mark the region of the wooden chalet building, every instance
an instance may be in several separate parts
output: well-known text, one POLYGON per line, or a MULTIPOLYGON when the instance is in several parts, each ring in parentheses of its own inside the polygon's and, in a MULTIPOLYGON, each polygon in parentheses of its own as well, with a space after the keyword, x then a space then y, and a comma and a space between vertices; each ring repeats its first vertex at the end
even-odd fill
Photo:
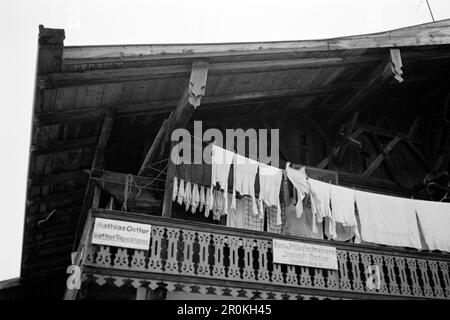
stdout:
POLYGON ((450 253, 364 243, 359 244, 232 228, 199 214, 186 214, 171 200, 175 167, 169 159, 170 135, 175 128, 192 129, 194 120, 201 120, 204 128, 280 129, 280 168, 288 161, 298 166, 305 166, 312 176, 327 176, 335 184, 402 197, 439 201, 449 195, 450 143, 450 19, 436 22, 374 34, 322 40, 246 43, 151 45, 64 46, 65 30, 40 27, 38 54, 20 283, 14 296, 29 299, 228 299, 450 299, 450 253), (339 270, 273 264, 271 243, 273 238, 336 247, 339 270), (149 250, 143 250, 91 244, 92 230, 96 217, 152 225, 149 250), (380 265, 381 287, 370 291, 365 284, 369 275, 364 271, 373 263, 380 265), (68 290, 66 268, 73 264, 81 267, 81 288, 68 290))

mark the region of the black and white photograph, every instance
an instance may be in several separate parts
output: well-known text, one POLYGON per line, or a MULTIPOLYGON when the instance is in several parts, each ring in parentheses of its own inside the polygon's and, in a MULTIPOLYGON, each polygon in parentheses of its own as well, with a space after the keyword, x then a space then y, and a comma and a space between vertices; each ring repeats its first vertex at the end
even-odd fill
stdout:
POLYGON ((5 0, 0 2, 0 21, 2 74, 0 82, 0 204, 0 300, 12 301, 75 300, 148 300, 147 310, 158 310, 171 319, 233 318, 270 319, 280 318, 284 308, 294 316, 301 306, 314 303, 316 309, 344 301, 450 301, 450 2, 446 0, 320 0, 316 1, 298 0, 102 0, 5 0))

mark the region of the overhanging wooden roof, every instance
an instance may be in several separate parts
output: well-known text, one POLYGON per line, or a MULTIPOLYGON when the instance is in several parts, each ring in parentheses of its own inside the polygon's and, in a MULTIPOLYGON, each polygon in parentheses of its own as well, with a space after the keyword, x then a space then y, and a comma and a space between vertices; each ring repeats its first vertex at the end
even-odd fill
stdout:
POLYGON ((363 102, 368 107, 377 100, 368 98, 375 88, 377 93, 395 90, 407 90, 410 95, 425 95, 447 84, 450 58, 450 19, 376 34, 321 40, 254 43, 150 45, 94 46, 63 46, 64 30, 41 28, 34 111, 22 264, 22 277, 35 277, 57 271, 69 264, 75 229, 86 188, 87 174, 84 170, 91 168, 105 113, 112 112, 115 116, 109 144, 117 144, 126 150, 127 144, 142 143, 142 155, 126 155, 130 157, 141 157, 155 136, 164 118, 176 106, 188 84, 193 60, 208 59, 209 63, 206 93, 195 115, 198 119, 221 119, 227 116, 248 117, 264 113, 309 111, 324 115, 345 113, 363 102), (400 48, 405 81, 400 84, 394 78, 389 66, 389 48, 400 48))

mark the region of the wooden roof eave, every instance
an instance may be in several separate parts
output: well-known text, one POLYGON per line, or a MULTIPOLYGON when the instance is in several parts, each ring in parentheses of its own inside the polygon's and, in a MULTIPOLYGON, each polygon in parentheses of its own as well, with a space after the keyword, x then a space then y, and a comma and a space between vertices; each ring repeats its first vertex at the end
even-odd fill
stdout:
POLYGON ((371 34, 316 40, 292 41, 260 42, 231 43, 197 44, 165 44, 143 45, 119 45, 97 46, 68 46, 64 47, 63 61, 91 59, 166 59, 187 57, 191 58, 224 56, 229 55, 255 55, 273 53, 319 51, 355 49, 386 48, 450 44, 450 18, 436 22, 428 23, 389 31, 371 34))

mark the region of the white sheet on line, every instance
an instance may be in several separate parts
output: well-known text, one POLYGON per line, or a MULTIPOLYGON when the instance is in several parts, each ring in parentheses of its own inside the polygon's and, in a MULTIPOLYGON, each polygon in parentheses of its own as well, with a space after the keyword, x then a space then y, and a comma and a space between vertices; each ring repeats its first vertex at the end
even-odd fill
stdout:
POLYGON ((409 199, 384 195, 361 191, 355 191, 355 195, 361 227, 361 237, 363 241, 393 246, 410 247, 418 249, 422 249, 416 215, 409 199))
POLYGON ((410 200, 416 210, 421 230, 426 244, 430 250, 438 250, 450 252, 450 203, 418 200, 410 200))

